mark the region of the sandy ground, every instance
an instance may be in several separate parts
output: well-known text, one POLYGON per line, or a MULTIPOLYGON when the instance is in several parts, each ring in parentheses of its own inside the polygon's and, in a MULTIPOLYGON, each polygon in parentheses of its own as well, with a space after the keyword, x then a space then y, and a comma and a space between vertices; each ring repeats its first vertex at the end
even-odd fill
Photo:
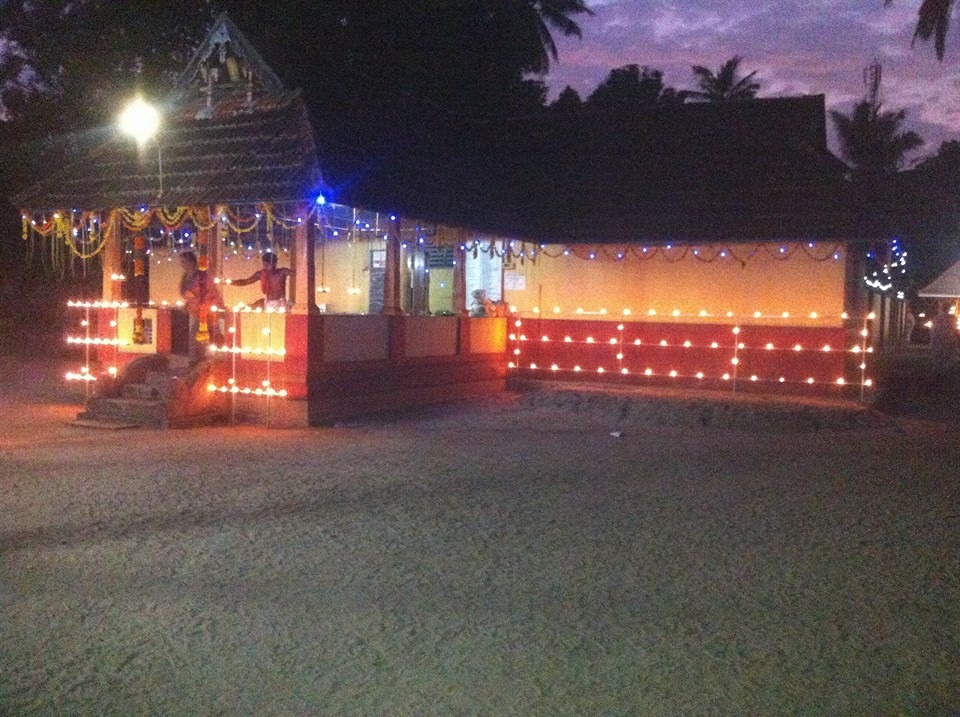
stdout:
POLYGON ((212 428, 172 431, 93 431, 66 426, 76 412, 49 370, 0 361, 3 395, 0 411, 0 714, 7 715, 938 715, 957 715, 960 704, 960 426, 913 419, 779 422, 669 421, 663 411, 625 410, 622 401, 514 396, 327 429, 212 428))

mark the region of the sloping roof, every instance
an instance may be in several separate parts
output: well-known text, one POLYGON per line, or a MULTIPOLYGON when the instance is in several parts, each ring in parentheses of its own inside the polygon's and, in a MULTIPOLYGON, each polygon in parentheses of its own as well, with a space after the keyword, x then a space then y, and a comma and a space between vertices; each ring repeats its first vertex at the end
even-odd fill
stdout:
POLYGON ((184 119, 163 125, 155 142, 151 141, 141 150, 129 139, 113 139, 16 197, 15 202, 21 209, 36 211, 63 208, 86 210, 105 210, 113 207, 210 205, 220 203, 246 203, 306 199, 319 188, 319 175, 311 131, 305 109, 298 96, 291 96, 269 110, 207 120, 184 119))
POLYGON ((117 207, 236 204, 307 199, 317 193, 321 181, 311 125, 300 93, 286 91, 225 14, 221 16, 164 105, 163 118, 158 134, 140 150, 132 139, 116 135, 13 199, 21 210, 40 211, 55 209, 101 210, 117 207))
POLYGON ((422 155, 407 157, 381 173, 388 179, 372 189, 371 196, 390 196, 386 205, 440 221, 458 221, 473 227, 535 240, 595 243, 875 238, 886 233, 846 179, 847 166, 827 150, 824 97, 820 95, 729 103, 697 103, 608 117, 585 115, 512 124, 499 129, 500 150, 485 158, 451 156, 445 160, 422 155))
POLYGON ((960 298, 960 261, 957 261, 932 282, 918 292, 919 297, 932 298, 960 298))

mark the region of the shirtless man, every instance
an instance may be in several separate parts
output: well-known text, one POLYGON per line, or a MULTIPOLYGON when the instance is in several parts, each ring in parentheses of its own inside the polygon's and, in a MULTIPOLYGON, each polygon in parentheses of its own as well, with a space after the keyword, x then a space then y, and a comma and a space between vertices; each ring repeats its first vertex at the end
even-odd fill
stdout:
POLYGON ((293 276, 294 272, 289 268, 277 268, 277 255, 267 252, 262 255, 262 268, 247 278, 242 279, 228 280, 230 284, 237 286, 245 286, 259 281, 264 297, 253 304, 253 308, 270 308, 275 309, 288 308, 286 282, 288 276, 293 276))

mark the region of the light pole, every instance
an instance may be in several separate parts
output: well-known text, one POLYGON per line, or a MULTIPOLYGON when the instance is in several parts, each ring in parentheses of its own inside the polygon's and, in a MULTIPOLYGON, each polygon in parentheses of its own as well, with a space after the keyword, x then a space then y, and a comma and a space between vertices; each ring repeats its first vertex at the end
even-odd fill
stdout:
MULTIPOLYGON (((122 132, 134 138, 140 151, 142 150, 149 139, 157 134, 160 124, 160 116, 158 111, 140 97, 137 97, 126 106, 119 118, 119 127, 122 132)), ((146 240, 141 234, 134 238, 134 278, 136 282, 137 306, 132 335, 133 344, 142 344, 146 343, 143 309, 142 284, 145 280, 146 240)), ((162 152, 160 143, 157 142, 159 189, 156 199, 161 199, 163 192, 162 152)))
MULTIPOLYGON (((119 127, 122 132, 134 138, 139 149, 143 148, 150 139, 155 136, 160 126, 160 114, 155 108, 140 97, 136 97, 126 107, 121 114, 119 120, 119 127)), ((162 154, 161 146, 158 141, 157 145, 158 155, 158 168, 159 186, 158 199, 162 197, 163 189, 162 154)))

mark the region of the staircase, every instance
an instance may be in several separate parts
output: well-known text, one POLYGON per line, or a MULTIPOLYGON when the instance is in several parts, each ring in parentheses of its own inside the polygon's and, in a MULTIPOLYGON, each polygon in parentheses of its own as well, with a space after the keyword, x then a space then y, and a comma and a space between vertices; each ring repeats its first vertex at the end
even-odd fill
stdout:
POLYGON ((212 369, 212 361, 206 360, 191 366, 186 358, 173 355, 160 354, 140 357, 128 364, 116 379, 104 378, 97 382, 97 392, 89 400, 74 422, 76 426, 98 428, 162 428, 206 425, 224 420, 228 414, 228 407, 222 395, 209 392, 207 388, 212 369))

